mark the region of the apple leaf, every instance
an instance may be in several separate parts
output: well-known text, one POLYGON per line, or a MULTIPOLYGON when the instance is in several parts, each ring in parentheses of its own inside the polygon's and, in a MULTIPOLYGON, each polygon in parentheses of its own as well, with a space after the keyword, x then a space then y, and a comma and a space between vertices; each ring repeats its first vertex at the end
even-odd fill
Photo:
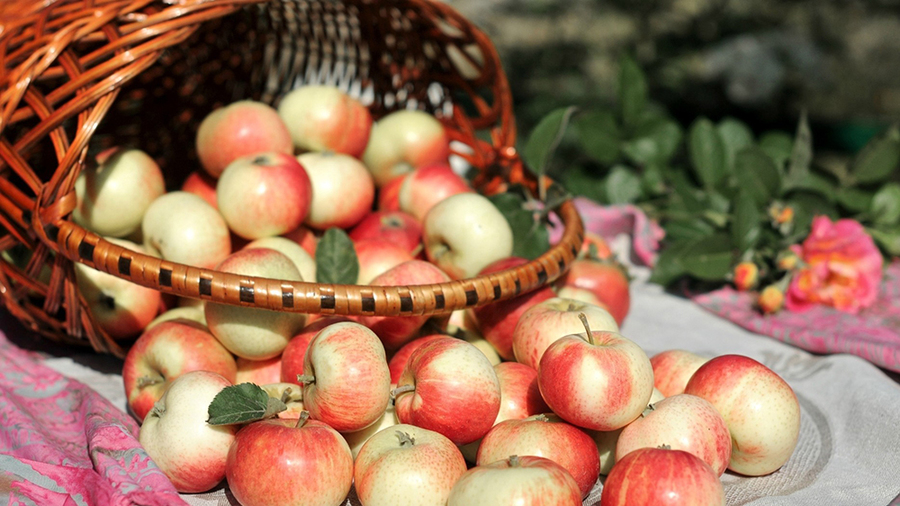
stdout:
POLYGON ((352 240, 344 231, 338 228, 328 228, 316 246, 315 258, 316 262, 316 281, 320 283, 339 284, 357 284, 359 269, 359 263, 352 240))
POLYGON ((208 409, 208 423, 212 425, 225 425, 245 423, 272 417, 278 413, 287 409, 285 403, 280 400, 270 396, 258 385, 251 383, 243 383, 226 387, 215 396, 208 409))
POLYGON ((549 249, 549 231, 545 225, 539 217, 540 213, 525 208, 525 201, 521 196, 511 193, 501 193, 489 197, 491 201, 504 216, 510 225, 513 233, 513 255, 532 260, 538 257, 549 249))
POLYGON ((635 125, 640 117, 646 106, 648 98, 648 86, 646 78, 642 70, 635 60, 628 55, 624 55, 620 60, 620 67, 618 79, 618 95, 620 112, 624 125, 635 125))
POLYGON ((576 108, 571 106, 554 110, 542 119, 531 133, 522 152, 522 156, 528 165, 539 176, 548 172, 548 167, 555 151, 561 142, 576 108))

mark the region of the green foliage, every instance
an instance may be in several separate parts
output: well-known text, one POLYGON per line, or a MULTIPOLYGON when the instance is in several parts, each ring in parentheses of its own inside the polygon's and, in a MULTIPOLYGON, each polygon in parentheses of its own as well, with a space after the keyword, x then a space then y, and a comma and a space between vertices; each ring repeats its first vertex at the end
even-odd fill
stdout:
POLYGON ((513 232, 513 251, 512 255, 532 260, 538 257, 549 249, 549 232, 542 219, 541 212, 529 209, 528 201, 518 194, 508 192, 494 195, 489 198, 508 221, 513 232))
MULTIPOLYGON (((666 286, 684 279, 700 283, 721 283, 729 279, 737 262, 751 260, 759 263, 761 275, 773 280, 781 276, 774 263, 778 253, 807 237, 814 216, 824 214, 834 219, 848 217, 862 222, 886 255, 900 255, 900 129, 894 127, 874 139, 843 167, 821 167, 814 158, 812 134, 805 113, 800 116, 795 133, 772 131, 756 134, 737 118, 714 120, 701 116, 684 128, 649 98, 647 82, 639 66, 629 57, 621 59, 617 104, 584 110, 557 109, 541 122, 527 144, 526 159, 542 168, 571 192, 607 204, 636 204, 662 225, 667 234, 650 280, 666 286), (567 163, 552 165, 547 162, 554 152, 567 163), (564 135, 570 122, 573 135, 564 135)), ((515 219, 523 231, 529 221, 522 215, 515 219)), ((511 201, 505 205, 511 209, 522 206, 511 201)))
POLYGON ((246 423, 271 417, 286 409, 286 405, 281 400, 269 396, 265 390, 253 383, 242 383, 240 384, 226 387, 215 396, 208 409, 208 423, 212 425, 224 425, 246 423))
POLYGON ((356 284, 359 271, 359 263, 352 240, 344 231, 338 228, 329 228, 323 235, 317 245, 315 253, 317 282, 333 284, 356 284))

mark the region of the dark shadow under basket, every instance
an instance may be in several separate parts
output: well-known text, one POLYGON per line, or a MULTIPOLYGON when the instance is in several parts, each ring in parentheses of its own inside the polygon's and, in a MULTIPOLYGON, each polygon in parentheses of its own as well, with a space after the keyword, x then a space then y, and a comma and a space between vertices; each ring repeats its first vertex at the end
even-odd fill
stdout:
POLYGON ((249 277, 181 265, 123 249, 72 223, 70 216, 75 204, 74 181, 96 153, 113 146, 137 146, 159 161, 169 189, 176 189, 197 163, 193 140, 200 120, 213 109, 238 99, 254 99, 273 104, 287 91, 307 83, 333 84, 361 99, 377 118, 396 109, 415 108, 432 113, 447 126, 456 153, 478 170, 473 183, 480 192, 490 195, 520 184, 537 193, 539 182, 524 166, 514 147, 516 135, 508 84, 490 39, 446 4, 422 0, 386 1, 220 0, 6 0, 0 3, 0 204, 0 295, 6 308, 28 328, 53 340, 90 346, 99 351, 122 356, 128 343, 116 342, 97 326, 83 297, 78 293, 72 261, 78 262, 166 293, 223 303, 305 313, 399 315, 438 314, 509 298, 549 283, 563 274, 582 246, 582 223, 570 200, 556 208, 566 227, 562 240, 537 259, 519 267, 489 275, 434 285, 375 287, 297 282, 249 277))

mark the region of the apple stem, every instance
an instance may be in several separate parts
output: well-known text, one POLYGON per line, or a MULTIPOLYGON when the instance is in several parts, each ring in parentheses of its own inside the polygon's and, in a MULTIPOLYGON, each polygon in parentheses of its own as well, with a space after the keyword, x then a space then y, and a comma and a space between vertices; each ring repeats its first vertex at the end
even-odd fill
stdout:
POLYGON ((297 422, 295 426, 295 428, 302 428, 307 422, 310 416, 309 412, 306 410, 301 411, 301 412, 297 422))
POLYGON ((290 401, 293 390, 291 387, 287 387, 282 393, 281 397, 281 401, 286 404, 286 403, 290 401))
POLYGON ((415 439, 407 433, 399 431, 394 432, 398 437, 401 448, 405 448, 410 447, 415 445, 415 439))
POLYGON ((137 388, 144 388, 148 386, 155 385, 163 382, 163 379, 158 377, 151 377, 146 375, 139 378, 137 382, 137 388))
POLYGON ((391 398, 394 399, 400 395, 411 392, 415 391, 415 385, 411 384, 407 384, 393 389, 391 392, 391 398))
POLYGON ((587 318, 585 313, 579 313, 578 317, 581 321, 585 329, 587 340, 591 345, 595 345, 592 332, 587 318))
POLYGON ((315 376, 310 374, 305 374, 299 375, 298 373, 297 378, 297 383, 301 385, 312 384, 310 383, 315 383, 315 376))
POLYGON ((518 455, 512 455, 508 457, 508 461, 509 467, 520 467, 520 463, 518 455))

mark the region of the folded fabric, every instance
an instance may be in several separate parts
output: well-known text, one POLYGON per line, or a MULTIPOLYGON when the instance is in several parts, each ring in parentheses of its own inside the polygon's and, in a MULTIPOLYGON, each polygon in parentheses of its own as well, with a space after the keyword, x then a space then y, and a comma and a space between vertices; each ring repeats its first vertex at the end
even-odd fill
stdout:
POLYGON ((863 358, 885 369, 900 371, 900 260, 896 260, 885 269, 875 304, 855 314, 843 312, 828 306, 819 305, 803 312, 781 311, 775 314, 763 315, 754 306, 753 296, 748 292, 739 292, 729 287, 693 297, 694 301, 706 309, 747 329, 816 353, 850 353, 863 358))
POLYGON ((40 356, 18 348, 0 331, 0 411, 0 501, 6 498, 6 504, 34 504, 42 506, 120 506, 135 505, 156 506, 186 504, 166 477, 150 459, 137 440, 138 427, 135 421, 83 383, 68 378, 41 363, 40 356))

